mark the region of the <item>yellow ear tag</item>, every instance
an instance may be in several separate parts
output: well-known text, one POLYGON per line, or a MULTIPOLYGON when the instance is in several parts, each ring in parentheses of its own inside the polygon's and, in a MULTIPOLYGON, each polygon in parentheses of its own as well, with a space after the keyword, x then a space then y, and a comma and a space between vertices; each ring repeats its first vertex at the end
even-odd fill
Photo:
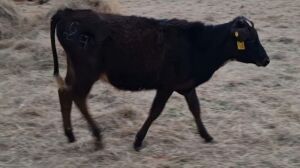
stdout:
POLYGON ((238 50, 245 50, 245 45, 244 41, 237 41, 237 46, 238 50))
MULTIPOLYGON (((245 50, 245 46, 244 41, 237 41, 237 46, 238 50, 245 50)), ((240 33, 236 32, 234 34, 237 39, 239 35, 239 34, 240 33)))

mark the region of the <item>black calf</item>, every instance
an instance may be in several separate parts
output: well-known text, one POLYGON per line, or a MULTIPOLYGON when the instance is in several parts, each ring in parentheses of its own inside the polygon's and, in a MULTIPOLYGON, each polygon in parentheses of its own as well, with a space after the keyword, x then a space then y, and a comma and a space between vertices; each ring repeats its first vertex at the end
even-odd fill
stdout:
POLYGON ((56 13, 52 18, 51 25, 51 40, 54 62, 54 74, 59 85, 59 95, 65 132, 70 142, 76 141, 72 131, 70 115, 73 100, 89 125, 98 145, 101 145, 101 132, 89 113, 86 102, 87 96, 94 82, 100 78, 120 89, 134 91, 152 89, 157 90, 148 118, 138 132, 134 144, 134 149, 139 150, 149 128, 154 120, 159 117, 168 99, 175 90, 184 96, 195 119, 200 136, 208 142, 213 140, 205 128, 201 119, 201 112, 195 88, 199 85, 209 80, 215 71, 231 59, 246 63, 251 63, 261 66, 265 66, 269 63, 269 59, 259 40, 257 33, 252 22, 244 17, 238 17, 227 23, 214 26, 210 25, 205 25, 200 22, 189 22, 182 20, 158 20, 141 17, 116 15, 96 13, 89 10, 77 10, 65 9, 56 13), (57 37, 67 55, 67 74, 64 81, 59 75, 58 62, 55 46, 55 29, 57 29, 57 37))

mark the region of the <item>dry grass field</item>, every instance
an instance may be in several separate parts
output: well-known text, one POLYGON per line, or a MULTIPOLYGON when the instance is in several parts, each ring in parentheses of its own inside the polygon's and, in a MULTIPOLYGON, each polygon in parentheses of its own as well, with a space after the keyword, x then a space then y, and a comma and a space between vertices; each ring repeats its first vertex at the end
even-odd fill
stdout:
MULTIPOLYGON (((95 7, 96 0, 51 0, 41 6, 36 2, 0 0, 0 168, 79 168, 92 167, 119 168, 188 168, 193 167, 222 168, 226 167, 239 168, 249 167, 262 168, 300 168, 300 0, 253 0, 249 1, 231 0, 108 0, 95 7), (203 112, 202 116, 207 128, 216 141, 211 144, 205 144, 196 132, 196 127, 193 119, 182 96, 173 93, 162 115, 151 127, 145 141, 146 147, 137 153, 131 148, 135 135, 145 119, 154 96, 154 91, 131 92, 119 91, 102 82, 97 82, 88 98, 92 115, 103 130, 105 149, 95 151, 92 137, 88 131, 86 123, 77 109, 73 108, 72 119, 77 142, 69 145, 63 132, 56 85, 52 77, 53 65, 49 34, 49 17, 61 6, 77 8, 91 8, 102 11, 119 13, 127 15, 139 15, 157 18, 179 18, 193 21, 198 20, 210 24, 216 24, 226 22, 239 15, 244 15, 253 20, 258 30, 261 40, 271 59, 271 64, 265 68, 234 62, 230 62, 219 70, 210 81, 197 88, 203 112)), ((61 69, 65 70, 66 65, 63 51, 58 44, 61 69)))

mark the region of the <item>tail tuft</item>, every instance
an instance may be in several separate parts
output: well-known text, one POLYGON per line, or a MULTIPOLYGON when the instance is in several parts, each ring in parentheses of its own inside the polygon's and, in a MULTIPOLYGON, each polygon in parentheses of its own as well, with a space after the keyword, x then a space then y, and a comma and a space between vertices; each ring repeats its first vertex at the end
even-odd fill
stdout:
POLYGON ((55 79, 59 89, 67 88, 66 87, 66 86, 63 78, 59 75, 54 75, 55 79))

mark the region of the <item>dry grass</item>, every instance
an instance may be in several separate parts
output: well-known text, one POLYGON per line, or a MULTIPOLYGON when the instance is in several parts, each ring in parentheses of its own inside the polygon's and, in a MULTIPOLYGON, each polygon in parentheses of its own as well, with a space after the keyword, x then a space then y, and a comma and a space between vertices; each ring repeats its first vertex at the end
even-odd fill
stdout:
MULTIPOLYGON (((292 0, 275 0, 271 2, 255 0, 242 2, 237 0, 222 1, 216 0, 195 0, 185 1, 163 0, 120 0, 120 5, 115 1, 108 1, 111 7, 97 6, 96 0, 80 1, 70 1, 51 0, 43 5, 29 2, 20 2, 16 5, 7 0, 0 0, 0 25, 2 37, 0 41, 0 167, 30 167, 55 168, 92 167, 164 167, 221 167, 285 167, 295 168, 300 167, 300 58, 299 16, 300 2, 292 0), (183 98, 175 93, 169 101, 162 115, 151 127, 145 142, 147 147, 137 154, 131 147, 135 134, 145 119, 154 95, 154 91, 133 93, 118 91, 106 84, 100 82, 95 85, 89 99, 90 108, 95 119, 103 129, 105 149, 96 151, 85 121, 81 117, 78 111, 75 107, 72 116, 77 143, 68 144, 63 134, 56 87, 52 77, 52 56, 49 37, 49 16, 63 6, 85 8, 140 15, 158 18, 170 18, 175 17, 193 20, 202 20, 209 23, 222 23, 242 14, 251 18, 259 29, 262 42, 271 57, 271 63, 266 69, 239 63, 230 63, 217 72, 212 80, 197 89, 202 105, 204 122, 217 143, 205 144, 196 133, 195 124, 183 98), (12 22, 18 22, 17 26, 12 22)), ((60 57, 61 69, 65 68, 64 57, 60 57)), ((59 56, 64 53, 59 48, 59 56)))
POLYGON ((14 26, 19 24, 20 19, 21 17, 19 13, 18 12, 18 7, 11 1, 7 0, 4 0, 0 1, 0 40, 3 39, 7 39, 13 36, 11 29, 14 29, 14 26))
POLYGON ((17 11, 18 7, 11 1, 7 0, 3 0, 1 1, 0 2, 0 13, 1 19, 5 19, 10 22, 15 22, 19 20, 20 15, 17 11))
POLYGON ((120 9, 118 8, 120 8, 119 4, 117 0, 84 0, 86 1, 78 0, 66 0, 62 1, 56 1, 55 4, 50 12, 48 12, 47 16, 52 16, 57 10, 58 9, 66 8, 66 7, 74 9, 91 9, 95 11, 107 13, 118 13, 120 9))

